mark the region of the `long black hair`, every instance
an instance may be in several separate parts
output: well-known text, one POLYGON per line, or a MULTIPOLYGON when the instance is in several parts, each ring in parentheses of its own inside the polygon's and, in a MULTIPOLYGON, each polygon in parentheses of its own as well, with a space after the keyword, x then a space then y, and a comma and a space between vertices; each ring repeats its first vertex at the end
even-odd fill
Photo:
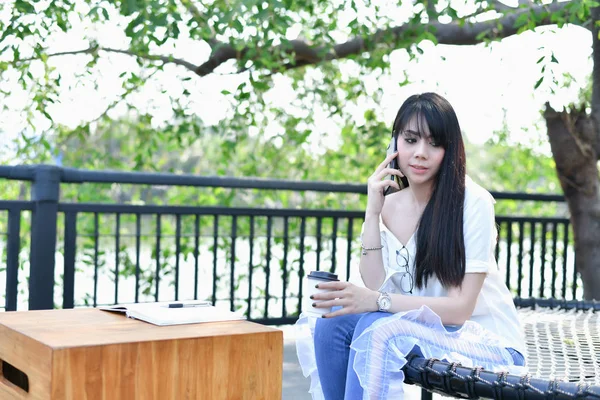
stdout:
POLYGON ((393 125, 393 135, 396 141, 412 118, 417 118, 420 135, 425 136, 422 124, 426 123, 433 140, 446 150, 438 173, 435 178, 431 197, 419 221, 416 238, 417 249, 415 263, 415 282, 418 289, 427 285, 428 278, 435 274, 445 288, 460 286, 465 274, 465 252, 463 232, 463 210, 465 194, 465 185, 466 165, 464 145, 460 127, 455 111, 446 99, 434 92, 410 96, 400 107, 393 125))

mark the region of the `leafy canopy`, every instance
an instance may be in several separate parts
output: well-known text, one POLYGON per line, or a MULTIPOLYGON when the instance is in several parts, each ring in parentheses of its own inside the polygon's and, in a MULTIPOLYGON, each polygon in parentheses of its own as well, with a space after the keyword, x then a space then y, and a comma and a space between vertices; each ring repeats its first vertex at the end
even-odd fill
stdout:
MULTIPOLYGON (((154 153, 166 148, 193 149, 203 136, 219 137, 220 174, 226 165, 245 165, 244 169, 227 169, 232 174, 309 179, 314 161, 326 153, 332 170, 320 179, 349 181, 366 176, 381 157, 381 149, 387 142, 389 121, 383 121, 380 103, 390 71, 390 54, 397 49, 412 58, 419 57, 424 40, 439 44, 470 45, 498 40, 544 25, 578 24, 590 29, 590 8, 598 4, 591 0, 551 2, 521 0, 515 7, 496 1, 471 0, 463 1, 416 0, 412 2, 359 1, 153 0, 56 0, 14 0, 0 3, 0 86, 3 109, 20 111, 27 124, 16 143, 18 156, 22 161, 64 159, 75 144, 111 140, 111 124, 116 120, 133 121, 127 129, 132 155, 121 164, 123 168, 164 169, 166 164, 152 162, 154 153), (272 157, 264 170, 251 170, 258 157, 272 157), (263 152, 237 151, 261 143, 263 152), (68 112, 68 108, 83 104, 85 112, 68 112), (299 176, 285 176, 286 171, 295 171, 299 176), (19 97, 17 104, 6 100, 19 97)), ((102 156, 97 154, 96 166, 101 168, 102 156)), ((398 84, 407 84, 406 75, 398 84)))

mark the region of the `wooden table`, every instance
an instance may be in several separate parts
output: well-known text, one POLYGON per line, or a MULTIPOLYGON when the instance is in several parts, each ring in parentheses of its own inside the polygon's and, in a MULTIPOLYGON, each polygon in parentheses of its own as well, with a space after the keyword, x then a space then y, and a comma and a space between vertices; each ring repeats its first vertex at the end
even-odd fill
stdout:
POLYGON ((192 400, 245 399, 281 399, 283 336, 280 330, 245 321, 218 322, 160 327, 96 309, 0 312, 0 358, 4 373, 0 375, 0 399, 70 399, 77 400, 188 399, 192 400), (16 379, 13 366, 28 377, 28 392, 14 383, 27 387, 16 379))

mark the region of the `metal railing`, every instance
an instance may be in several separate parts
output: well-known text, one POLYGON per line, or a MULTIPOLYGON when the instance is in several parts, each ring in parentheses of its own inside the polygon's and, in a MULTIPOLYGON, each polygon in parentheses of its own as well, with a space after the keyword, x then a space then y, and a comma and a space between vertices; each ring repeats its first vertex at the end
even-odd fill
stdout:
MULTIPOLYGON (((0 177, 31 182, 31 201, 0 201, 0 215, 4 209, 5 241, 5 311, 25 307, 30 309, 67 308, 129 302, 201 298, 230 309, 244 311, 249 319, 270 324, 294 323, 299 312, 303 294, 302 281, 307 270, 322 269, 338 273, 341 279, 353 278, 359 255, 358 238, 365 211, 220 207, 201 206, 68 203, 59 201, 60 184, 103 183, 306 191, 366 194, 366 185, 192 176, 172 174, 88 171, 44 165, 34 166, 0 166, 0 177), (30 216, 30 252, 23 250, 24 235, 28 233, 22 226, 30 216), (62 294, 55 293, 62 286, 62 294)), ((496 254, 499 264, 506 272, 506 282, 516 297, 581 299, 581 289, 575 269, 568 218, 556 218, 497 216, 499 235, 496 254)), ((497 200, 564 202, 560 195, 530 195, 518 193, 492 193, 497 200)))

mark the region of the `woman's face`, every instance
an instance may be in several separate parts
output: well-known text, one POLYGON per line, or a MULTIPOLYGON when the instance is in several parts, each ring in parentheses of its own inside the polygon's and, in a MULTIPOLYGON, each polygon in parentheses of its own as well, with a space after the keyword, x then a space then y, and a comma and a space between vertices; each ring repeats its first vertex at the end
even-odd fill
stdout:
POLYGON ((436 143, 431 136, 426 123, 423 119, 419 125, 416 115, 409 122, 401 131, 398 136, 397 142, 398 156, 398 164, 402 172, 408 179, 410 185, 419 185, 433 182, 439 170, 445 154, 445 149, 436 143), (419 133, 419 129, 425 130, 419 133))

